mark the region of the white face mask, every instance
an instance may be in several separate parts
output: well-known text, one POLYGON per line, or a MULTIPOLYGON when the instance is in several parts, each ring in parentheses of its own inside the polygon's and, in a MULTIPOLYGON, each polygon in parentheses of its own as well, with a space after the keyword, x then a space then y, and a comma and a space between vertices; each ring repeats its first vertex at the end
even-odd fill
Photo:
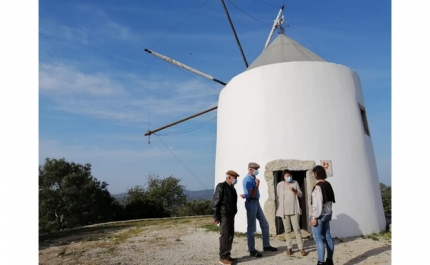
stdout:
POLYGON ((286 183, 287 182, 291 182, 292 181, 292 177, 290 176, 286 177, 285 178, 286 183))
POLYGON ((254 176, 257 176, 259 172, 256 168, 254 171, 254 176))
POLYGON ((237 184, 237 179, 233 179, 232 185, 233 183, 233 185, 237 184))

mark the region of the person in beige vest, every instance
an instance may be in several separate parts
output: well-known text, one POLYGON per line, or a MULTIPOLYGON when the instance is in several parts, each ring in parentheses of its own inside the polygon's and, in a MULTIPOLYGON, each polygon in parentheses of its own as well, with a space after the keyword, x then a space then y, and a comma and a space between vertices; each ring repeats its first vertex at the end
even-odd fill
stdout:
POLYGON ((291 224, 295 233, 297 245, 301 255, 306 256, 307 254, 303 248, 303 241, 299 224, 299 216, 302 212, 300 207, 298 198, 301 198, 303 194, 300 189, 299 185, 296 181, 292 180, 292 175, 290 170, 286 169, 283 172, 284 181, 277 183, 277 205, 276 216, 281 217, 282 219, 285 231, 287 247, 287 252, 285 253, 289 256, 293 254, 292 247, 292 240, 290 232, 292 231, 291 224))

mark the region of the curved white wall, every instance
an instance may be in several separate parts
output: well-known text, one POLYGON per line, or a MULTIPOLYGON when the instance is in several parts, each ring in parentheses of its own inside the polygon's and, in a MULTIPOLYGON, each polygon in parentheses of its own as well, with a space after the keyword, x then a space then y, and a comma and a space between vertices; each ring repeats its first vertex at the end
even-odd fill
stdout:
MULTIPOLYGON (((336 199, 333 209, 332 234, 336 237, 345 237, 379 232, 385 229, 385 221, 379 187, 379 183, 371 138, 364 133, 358 102, 364 106, 360 80, 356 73, 345 66, 324 62, 287 62, 262 66, 242 73, 232 79, 220 94, 218 106, 215 178, 214 187, 225 179, 225 172, 230 169, 237 171, 240 175, 236 189, 239 195, 243 193, 242 181, 247 172, 248 162, 258 162, 261 167, 260 203, 262 208, 268 197, 268 188, 263 176, 266 163, 279 159, 312 160, 318 165, 321 160, 332 160, 333 176, 327 179, 334 188, 336 199)), ((244 200, 239 197, 235 228, 241 232, 246 232, 247 225, 244 200)))

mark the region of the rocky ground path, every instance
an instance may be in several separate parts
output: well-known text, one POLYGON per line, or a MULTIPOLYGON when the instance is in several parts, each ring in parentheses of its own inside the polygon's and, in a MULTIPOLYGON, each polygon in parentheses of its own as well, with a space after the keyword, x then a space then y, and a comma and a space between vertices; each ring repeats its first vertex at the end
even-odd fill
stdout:
MULTIPOLYGON (((39 244, 39 264, 44 265, 71 264, 102 265, 183 264, 218 264, 218 242, 219 234, 213 226, 211 217, 191 218, 132 222, 117 224, 107 224, 79 229, 48 236, 41 237, 39 244)), ((374 236, 367 238, 357 237, 335 240, 335 264, 391 264, 391 237, 374 236)), ((285 253, 286 249, 284 235, 271 237, 271 245, 278 247, 278 252, 263 252, 263 258, 251 258, 247 252, 246 235, 238 233, 234 238, 232 256, 239 258, 238 264, 266 264, 270 265, 283 264, 297 265, 302 264, 317 264, 317 255, 314 241, 309 238, 305 239, 305 247, 308 252, 307 256, 303 257, 297 252, 288 258, 285 253)), ((257 249, 262 250, 262 238, 256 237, 256 243, 257 249)))

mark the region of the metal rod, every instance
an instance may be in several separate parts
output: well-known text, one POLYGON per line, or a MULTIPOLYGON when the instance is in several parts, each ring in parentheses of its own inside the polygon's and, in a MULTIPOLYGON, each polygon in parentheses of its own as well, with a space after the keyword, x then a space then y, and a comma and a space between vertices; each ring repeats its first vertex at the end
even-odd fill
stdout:
POLYGON ((152 130, 148 130, 145 134, 145 136, 148 136, 154 133, 164 129, 172 126, 190 119, 206 113, 211 111, 217 109, 217 106, 214 107, 209 109, 198 113, 190 116, 186 118, 180 120, 169 124, 156 129, 151 131, 152 130))
POLYGON ((224 0, 221 0, 222 3, 227 16, 232 29, 238 45, 244 61, 246 66, 246 68, 248 68, 248 64, 245 56, 240 43, 235 30, 233 24, 229 15, 228 11, 224 2, 224 0))
POLYGON ((145 49, 145 51, 166 61, 170 63, 178 66, 188 70, 194 73, 209 79, 214 81, 223 85, 226 85, 226 83, 219 80, 211 76, 201 72, 186 65, 179 62, 168 57, 155 52, 148 49, 145 49))
POLYGON ((280 24, 279 18, 284 8, 284 6, 283 4, 275 20, 274 21, 273 27, 272 28, 269 34, 269 36, 266 42, 263 50, 267 47, 273 34, 273 33, 278 25, 280 24))

